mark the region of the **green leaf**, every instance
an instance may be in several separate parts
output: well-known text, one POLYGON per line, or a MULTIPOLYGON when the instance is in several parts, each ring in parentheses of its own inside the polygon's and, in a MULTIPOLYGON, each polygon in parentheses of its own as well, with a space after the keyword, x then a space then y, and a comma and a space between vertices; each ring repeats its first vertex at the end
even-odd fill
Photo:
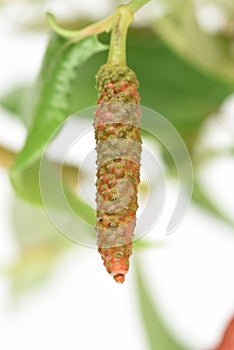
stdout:
POLYGON ((232 218, 225 214, 225 212, 217 205, 214 202, 205 191, 202 186, 198 181, 199 180, 195 180, 193 188, 193 195, 192 197, 193 201, 203 209, 207 211, 208 213, 222 221, 226 224, 234 228, 234 221, 232 218))
MULTIPOLYGON (((198 70, 182 59, 170 49, 150 31, 141 29, 135 29, 130 31, 127 50, 128 52, 128 64, 136 73, 140 84, 141 104, 157 111, 167 118, 177 129, 184 139, 189 150, 195 141, 199 129, 203 122, 205 117, 217 110, 224 99, 233 92, 233 85, 198 70)), ((106 53, 100 53, 84 64, 82 71, 75 83, 73 93, 71 97, 71 113, 94 104, 97 98, 97 93, 94 88, 95 84, 95 76, 99 66, 105 62, 106 57, 106 53), (83 93, 84 99, 78 100, 76 96, 83 93)))
POLYGON ((203 3, 208 4, 214 5, 218 5, 221 9, 223 9, 228 16, 228 17, 232 17, 234 14, 234 4, 233 0, 203 0, 203 3))
MULTIPOLYGON (((130 31, 128 42, 128 65, 135 70, 140 82, 141 104, 157 111, 166 117, 177 129, 182 136, 189 150, 192 150, 201 126, 206 116, 217 110, 224 99, 233 92, 233 88, 232 84, 222 81, 216 77, 208 75, 193 67, 178 56, 159 39, 148 30, 140 29, 135 29, 130 31)), ((83 63, 82 68, 78 72, 78 76, 72 85, 70 97, 68 95, 68 110, 67 115, 71 115, 81 109, 95 104, 97 97, 97 92, 95 89, 95 76, 99 68, 106 60, 107 53, 103 52, 98 52, 95 56, 83 63)), ((48 64, 44 63, 39 86, 43 86, 43 78, 50 75, 50 67, 51 65, 55 74, 55 63, 59 61, 59 57, 65 54, 61 47, 64 46, 64 39, 59 38, 55 38, 48 49, 44 62, 48 62, 48 64), (51 57, 57 57, 54 65, 51 57)), ((23 171, 12 181, 16 188, 17 183, 21 183, 17 190, 19 192, 24 186, 25 197, 31 197, 27 190, 29 178, 32 183, 32 189, 36 187, 33 186, 33 176, 24 176, 23 171)), ((32 145, 33 152, 29 149, 30 156, 25 159, 31 159, 36 155, 32 145)), ((35 131, 35 126, 30 132, 35 131)), ((39 134, 37 133, 35 140, 37 139, 39 134)), ((38 128, 43 127, 38 124, 38 128)), ((102 39, 107 40, 104 36, 102 39)))
MULTIPOLYGON (((184 139, 188 148, 192 148, 205 117, 217 110, 224 99, 234 91, 233 84, 221 80, 215 76, 212 76, 195 68, 176 54, 149 30, 141 29, 132 29, 129 34, 128 45, 128 65, 135 70, 140 82, 141 103, 145 106, 149 107, 157 111, 167 118, 177 129, 184 139)), ((83 64, 78 76, 74 81, 71 95, 69 99, 69 113, 70 115, 84 108, 90 107, 96 103, 97 97, 97 92, 95 89, 95 76, 99 68, 106 60, 107 54, 103 52, 99 52, 83 64), (82 96, 82 98, 77 98, 77 96, 82 96)), ((105 35, 102 39, 106 41, 108 40, 105 35)))
POLYGON ((56 261, 59 257, 58 251, 52 246, 41 246, 37 247, 33 247, 22 254, 9 266, 7 273, 10 279, 11 293, 12 291, 13 296, 18 298, 23 295, 40 286, 47 281, 51 274, 56 261))
POLYGON ((17 116, 26 124, 25 115, 25 106, 28 102, 28 97, 30 92, 30 88, 27 86, 20 86, 12 90, 0 98, 0 105, 5 109, 17 116))
POLYGON ((164 245, 163 244, 163 243, 159 241, 158 242, 150 241, 145 240, 141 238, 141 239, 134 241, 133 242, 134 251, 142 251, 147 249, 151 249, 158 248, 164 245))
MULTIPOLYGON (((12 173, 29 166, 39 159, 42 152, 49 139, 53 133, 65 120, 69 115, 69 98, 72 88, 72 82, 76 74, 76 70, 87 60, 96 53, 107 48, 97 40, 96 37, 91 36, 75 44, 70 43, 64 39, 54 35, 51 40, 46 53, 37 85, 32 114, 32 124, 28 134, 26 142, 23 149, 20 153, 12 170, 12 173)), ((77 97, 82 99, 82 95, 77 97)))
POLYGON ((146 286, 145 280, 143 279, 141 270, 138 262, 136 265, 136 278, 138 297, 141 315, 144 323, 146 334, 151 350, 187 350, 188 348, 179 343, 175 336, 171 334, 162 320, 159 312, 156 308, 155 304, 151 298, 150 294, 146 286))
POLYGON ((72 246, 71 242, 66 239, 54 225, 53 225, 44 209, 42 207, 38 207, 34 206, 18 197, 14 197, 11 207, 11 216, 12 224, 17 241, 19 246, 22 251, 27 250, 31 247, 42 246, 47 246, 51 245, 58 248, 58 249, 66 247, 72 246))
POLYGON ((41 286, 49 278, 53 271, 54 266, 57 260, 66 252, 75 245, 71 241, 66 239, 51 222, 47 214, 43 208, 33 206, 17 197, 15 197, 12 203, 11 210, 11 219, 13 231, 18 245, 18 253, 16 258, 10 262, 5 272, 5 273, 10 280, 11 290, 15 297, 19 297, 34 288, 41 286))
MULTIPOLYGON (((32 166, 27 167, 21 171, 16 171, 11 174, 11 179, 13 183, 14 188, 19 196, 32 204, 41 206, 43 204, 41 194, 41 190, 39 185, 40 161, 36 161, 32 166)), ((63 186, 63 190, 65 198, 68 203, 70 207, 79 217, 90 225, 94 227, 96 221, 95 217, 95 213, 93 209, 87 204, 80 199, 75 193, 75 189, 72 189, 68 182, 66 182, 62 184, 63 186)), ((47 182, 50 184, 46 186, 50 189, 51 194, 50 197, 50 204, 62 211, 64 210, 63 204, 61 202, 57 197, 57 192, 56 192, 60 185, 59 184, 61 180, 61 172, 60 174, 61 167, 54 163, 50 163, 48 160, 47 173, 47 182)))
MULTIPOLYGON (((152 27, 156 34, 160 36, 170 47, 187 60, 201 69, 218 76, 225 80, 230 81, 233 85, 234 79, 234 70, 232 44, 232 37, 220 32, 212 35, 204 31, 199 25, 195 16, 195 10, 193 2, 185 0, 174 2, 170 12, 162 17, 156 19, 152 27)), ((225 6, 229 6, 227 2, 225 6)))
MULTIPOLYGON (((42 204, 39 185, 39 172, 40 160, 44 149, 53 133, 66 119, 69 115, 69 98, 73 87, 72 83, 76 74, 77 69, 87 60, 96 53, 105 49, 107 47, 99 42, 93 35, 77 43, 72 43, 54 34, 49 43, 43 62, 41 71, 35 88, 31 114, 31 124, 25 144, 22 150, 17 157, 16 162, 10 170, 10 177, 13 185, 17 193, 23 198, 37 204, 42 204)), ((67 190, 68 196, 78 212, 81 212, 88 222, 94 222, 94 210, 80 200, 67 190)), ((58 178, 59 175, 55 171, 54 178, 58 178)), ((82 99, 82 93, 75 98, 82 99)), ((53 172, 55 170, 49 169, 53 172)))
POLYGON ((154 109, 167 118, 177 129, 183 138, 189 150, 192 148, 205 117, 217 110, 224 99, 233 92, 233 85, 221 82, 220 80, 205 74, 196 69, 182 59, 166 46, 163 42, 152 35, 148 35, 146 39, 143 35, 135 39, 135 43, 130 41, 129 54, 129 66, 134 69, 137 74, 140 84, 141 104, 154 109))

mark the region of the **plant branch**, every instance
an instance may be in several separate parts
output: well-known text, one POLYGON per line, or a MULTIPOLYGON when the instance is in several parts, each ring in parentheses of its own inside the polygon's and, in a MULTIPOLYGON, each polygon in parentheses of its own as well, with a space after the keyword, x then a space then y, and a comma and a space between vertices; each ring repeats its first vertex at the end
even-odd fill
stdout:
POLYGON ((75 31, 62 28, 57 24, 55 17, 52 13, 46 13, 46 18, 49 25, 53 31, 62 36, 66 38, 72 39, 73 42, 78 41, 90 35, 96 35, 105 32, 109 32, 113 27, 116 22, 116 19, 119 15, 119 8, 124 8, 129 11, 133 13, 137 11, 146 4, 152 0, 132 0, 129 4, 125 5, 120 5, 117 9, 114 14, 104 19, 79 30, 75 30, 75 31))
POLYGON ((111 16, 105 19, 90 25, 82 29, 76 31, 64 29, 59 26, 56 21, 55 16, 51 13, 47 12, 49 13, 46 13, 46 18, 52 30, 58 34, 66 38, 73 38, 77 40, 78 41, 90 35, 95 34, 99 34, 106 31, 107 32, 111 30, 112 24, 114 17, 114 15, 111 16))
POLYGON ((133 14, 131 10, 126 6, 119 6, 116 12, 115 19, 114 19, 111 37, 110 47, 108 59, 108 64, 117 65, 115 64, 122 65, 126 65, 126 40, 128 28, 131 23, 132 23, 133 19, 133 14))

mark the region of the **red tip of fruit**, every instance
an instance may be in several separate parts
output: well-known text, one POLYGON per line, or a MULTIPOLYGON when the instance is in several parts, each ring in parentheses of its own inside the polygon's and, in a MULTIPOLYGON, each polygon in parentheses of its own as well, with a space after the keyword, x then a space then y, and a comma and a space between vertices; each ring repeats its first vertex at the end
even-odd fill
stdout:
POLYGON ((216 350, 233 350, 234 348, 234 318, 233 318, 226 329, 223 339, 221 343, 216 350))
POLYGON ((115 282, 119 283, 117 284, 122 284, 123 283, 125 279, 125 275, 123 274, 117 274, 119 275, 115 275, 114 278, 115 282))

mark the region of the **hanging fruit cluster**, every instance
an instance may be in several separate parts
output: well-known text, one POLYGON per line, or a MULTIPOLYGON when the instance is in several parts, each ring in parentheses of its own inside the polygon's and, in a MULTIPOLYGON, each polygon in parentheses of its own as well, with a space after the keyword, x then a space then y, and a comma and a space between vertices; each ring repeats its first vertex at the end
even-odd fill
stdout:
POLYGON ((140 118, 141 114, 139 105, 140 99, 138 91, 138 82, 135 73, 125 65, 115 65, 107 64, 101 67, 97 75, 98 105, 94 122, 97 156, 97 167, 98 167, 96 184, 97 190, 96 200, 97 206, 97 216, 96 229, 98 249, 104 262, 106 269, 114 278, 117 283, 123 283, 127 272, 129 268, 129 259, 132 252, 132 243, 136 221, 136 212, 138 207, 137 196, 137 190, 140 179, 140 163, 141 149, 140 118))

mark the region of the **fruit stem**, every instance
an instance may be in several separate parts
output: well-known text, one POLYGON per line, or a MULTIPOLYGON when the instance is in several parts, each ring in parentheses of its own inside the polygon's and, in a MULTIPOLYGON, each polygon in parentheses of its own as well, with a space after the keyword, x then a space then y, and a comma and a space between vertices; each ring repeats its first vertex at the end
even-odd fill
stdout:
POLYGON ((134 13, 151 0, 133 0, 126 5, 119 6, 114 14, 104 19, 79 30, 70 30, 62 28, 57 24, 55 17, 52 13, 48 12, 46 14, 46 18, 49 25, 54 32, 66 38, 71 39, 74 43, 90 35, 96 35, 104 32, 108 32, 112 29, 115 24, 116 20, 116 15, 118 15, 119 9, 121 7, 123 7, 130 12, 134 13))
POLYGON ((117 8, 113 24, 112 29, 108 61, 107 63, 111 65, 126 65, 126 41, 128 29, 129 25, 133 22, 133 13, 128 6, 122 5, 117 8))
POLYGON ((47 14, 46 12, 46 18, 49 25, 53 31, 62 36, 66 38, 71 38, 75 40, 73 41, 78 41, 90 35, 95 34, 99 34, 106 31, 107 32, 111 30, 113 20, 115 15, 113 15, 103 20, 99 21, 84 28, 76 31, 64 29, 59 26, 56 22, 56 20, 53 14, 48 12, 47 14))

